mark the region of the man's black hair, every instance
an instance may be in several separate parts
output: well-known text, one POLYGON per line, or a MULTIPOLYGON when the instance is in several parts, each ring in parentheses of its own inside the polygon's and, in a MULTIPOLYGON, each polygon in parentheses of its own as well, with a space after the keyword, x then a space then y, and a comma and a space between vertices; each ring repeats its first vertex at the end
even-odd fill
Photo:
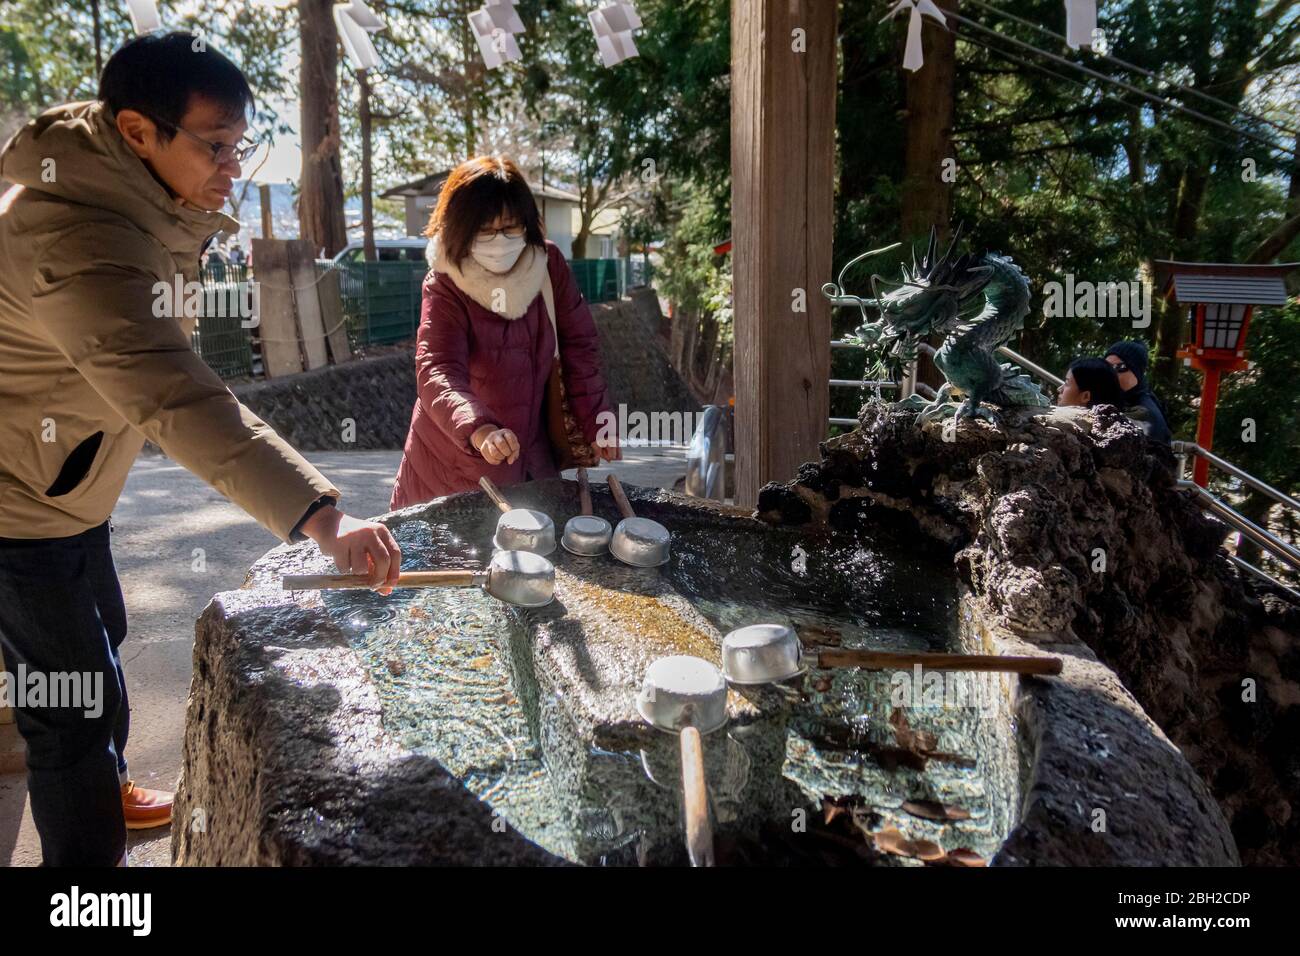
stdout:
POLYGON ((1070 365, 1069 369, 1079 390, 1090 392, 1088 408, 1100 404, 1121 405, 1122 392, 1117 373, 1111 364, 1100 358, 1091 357, 1077 360, 1070 365))
POLYGON ((189 107, 192 96, 199 95, 214 101, 223 108, 223 117, 233 124, 252 111, 255 99, 247 80, 236 65, 209 45, 206 39, 182 31, 147 33, 128 41, 111 56, 100 79, 98 97, 115 114, 124 109, 135 110, 161 123, 158 133, 164 143, 169 141, 189 107))

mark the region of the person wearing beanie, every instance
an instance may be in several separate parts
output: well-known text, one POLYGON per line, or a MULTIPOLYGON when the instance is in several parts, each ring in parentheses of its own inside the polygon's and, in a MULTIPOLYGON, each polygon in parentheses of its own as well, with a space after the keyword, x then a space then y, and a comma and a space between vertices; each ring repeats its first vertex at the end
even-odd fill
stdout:
POLYGON ((1148 347, 1143 343, 1136 341, 1121 341, 1112 345, 1105 354, 1105 359, 1116 371, 1122 391, 1120 406, 1131 417, 1141 423, 1149 438, 1166 443, 1172 441, 1172 434, 1167 424, 1162 405, 1146 383, 1145 376, 1149 361, 1148 347))

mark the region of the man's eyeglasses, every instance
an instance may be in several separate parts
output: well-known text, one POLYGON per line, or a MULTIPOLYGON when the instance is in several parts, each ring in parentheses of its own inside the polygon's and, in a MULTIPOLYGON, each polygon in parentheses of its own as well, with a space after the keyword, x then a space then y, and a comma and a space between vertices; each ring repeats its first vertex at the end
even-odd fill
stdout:
POLYGON ((488 229, 480 230, 477 234, 477 239, 485 242, 493 240, 499 235, 503 235, 508 238, 513 239, 523 238, 526 232, 525 226, 515 226, 510 226, 500 229, 488 229))
POLYGON ((1116 363, 1111 363, 1117 374, 1118 374, 1130 371, 1129 367, 1124 362, 1118 362, 1116 363))
POLYGON ((233 160, 241 165, 254 155, 261 146, 260 142, 245 140, 242 144, 234 145, 211 142, 190 132, 177 124, 166 121, 156 117, 150 116, 154 123, 173 132, 179 132, 204 145, 210 150, 215 164, 222 165, 233 160))

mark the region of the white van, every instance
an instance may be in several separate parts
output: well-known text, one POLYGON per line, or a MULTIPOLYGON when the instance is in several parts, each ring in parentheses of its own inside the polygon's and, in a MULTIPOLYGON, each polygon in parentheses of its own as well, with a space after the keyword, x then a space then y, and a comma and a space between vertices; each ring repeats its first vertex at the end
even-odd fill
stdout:
MULTIPOLYGON (((426 237, 407 237, 400 239, 375 239, 377 259, 382 262, 402 261, 415 262, 425 262, 426 237)), ((364 242, 357 240, 351 242, 333 258, 334 265, 347 265, 358 264, 365 261, 364 242)))

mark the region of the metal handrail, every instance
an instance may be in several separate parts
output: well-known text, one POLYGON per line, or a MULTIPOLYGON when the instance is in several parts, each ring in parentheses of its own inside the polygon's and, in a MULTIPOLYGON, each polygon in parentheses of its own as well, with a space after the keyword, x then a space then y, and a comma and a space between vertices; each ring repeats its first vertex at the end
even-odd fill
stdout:
POLYGON ((707 405, 701 414, 686 454, 687 470, 685 484, 685 494, 692 496, 724 501, 726 497, 726 464, 729 457, 726 451, 725 415, 719 406, 707 405))
POLYGON ((1300 604, 1300 593, 1284 584, 1266 572, 1233 554, 1227 554, 1229 560, 1243 570, 1278 589, 1296 604, 1300 604))
POLYGON ((898 383, 888 380, 859 380, 829 379, 829 386, 836 387, 875 388, 886 388, 893 389, 898 387, 898 383))
POLYGON ((1193 482, 1185 480, 1179 480, 1179 487, 1194 491, 1198 499, 1219 517, 1281 561, 1300 572, 1300 551, 1265 529, 1260 527, 1206 490, 1193 482))
POLYGON ((1048 370, 1003 345, 997 349, 998 354, 1009 359, 1014 363, 1036 377, 1053 385, 1059 387, 1064 384, 1064 380, 1048 370))
MULTIPOLYGON (((829 379, 827 384, 831 387, 852 388, 870 388, 875 390, 886 389, 899 389, 899 383, 887 380, 863 380, 829 379)), ((864 349, 868 347, 862 343, 837 339, 830 342, 831 349, 864 349)), ((827 422, 831 425, 850 427, 856 427, 859 423, 857 419, 850 418, 830 417, 827 422)))
POLYGON ((1199 455, 1212 465, 1242 481, 1243 483, 1260 492, 1293 511, 1300 512, 1300 502, 1205 449, 1193 442, 1175 441, 1171 443, 1176 456, 1184 457, 1188 454, 1199 455))

